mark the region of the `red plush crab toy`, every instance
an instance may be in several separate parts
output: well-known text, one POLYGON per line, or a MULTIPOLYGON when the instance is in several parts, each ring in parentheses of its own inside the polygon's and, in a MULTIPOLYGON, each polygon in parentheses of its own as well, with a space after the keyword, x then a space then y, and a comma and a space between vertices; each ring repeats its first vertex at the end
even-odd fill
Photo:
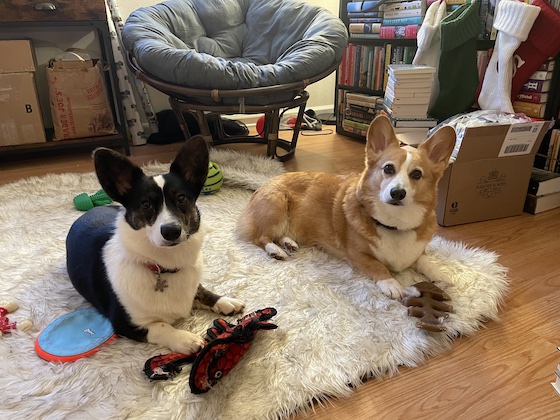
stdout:
POLYGON ((205 393, 211 388, 235 366, 252 343, 254 337, 259 330, 268 330, 277 328, 277 325, 266 322, 278 313, 275 308, 266 308, 251 313, 238 320, 236 326, 221 318, 215 320, 212 327, 206 331, 210 339, 198 353, 187 355, 180 353, 171 353, 153 357, 145 362, 144 372, 150 380, 166 380, 173 377, 181 371, 181 365, 193 363, 189 379, 190 390, 195 394, 205 393))

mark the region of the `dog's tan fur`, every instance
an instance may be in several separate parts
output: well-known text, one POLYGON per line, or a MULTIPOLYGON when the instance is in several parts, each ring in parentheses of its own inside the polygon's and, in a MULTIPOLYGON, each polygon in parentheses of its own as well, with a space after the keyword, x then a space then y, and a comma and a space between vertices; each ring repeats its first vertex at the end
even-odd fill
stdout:
POLYGON ((436 230, 435 208, 437 199, 437 184, 447 166, 456 138, 454 130, 450 127, 442 127, 416 149, 400 146, 388 117, 378 115, 370 125, 367 135, 365 168, 361 174, 343 175, 315 172, 292 172, 275 177, 256 191, 238 220, 237 231, 241 237, 263 248, 274 258, 284 259, 301 245, 317 246, 350 263, 359 271, 373 279, 388 297, 401 298, 403 289, 390 273, 413 267, 433 281, 448 281, 447 276, 436 268, 425 255, 425 248, 436 230), (396 200, 391 195, 397 190, 407 195, 401 200, 396 200))

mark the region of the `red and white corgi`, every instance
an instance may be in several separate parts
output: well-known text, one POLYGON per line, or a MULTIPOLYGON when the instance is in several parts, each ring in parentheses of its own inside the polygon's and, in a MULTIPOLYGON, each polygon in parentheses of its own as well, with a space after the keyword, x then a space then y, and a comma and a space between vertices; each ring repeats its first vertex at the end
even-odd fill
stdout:
POLYGON ((447 126, 442 127, 416 149, 409 147, 401 147, 387 116, 378 116, 371 122, 367 135, 365 168, 361 174, 345 175, 316 172, 291 172, 275 177, 257 190, 238 220, 237 231, 240 237, 261 247, 273 258, 284 260, 301 245, 319 247, 336 256, 349 262, 354 268, 375 281, 386 296, 397 299, 403 296, 403 286, 391 275, 411 267, 435 282, 448 281, 448 277, 430 262, 424 251, 437 228, 435 212, 438 182, 447 166, 456 140, 454 128, 447 126))

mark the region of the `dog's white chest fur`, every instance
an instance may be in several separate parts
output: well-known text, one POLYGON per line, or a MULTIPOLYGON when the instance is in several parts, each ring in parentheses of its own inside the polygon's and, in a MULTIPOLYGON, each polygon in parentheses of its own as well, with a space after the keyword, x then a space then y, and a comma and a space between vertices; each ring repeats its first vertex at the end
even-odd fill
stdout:
POLYGON ((139 238, 134 241, 126 235, 116 235, 106 243, 104 250, 104 259, 109 278, 113 289, 121 302, 126 309, 133 323, 141 326, 160 321, 172 324, 181 318, 189 316, 194 298, 202 275, 203 265, 200 250, 202 243, 202 233, 193 234, 189 240, 172 249, 163 250, 154 248, 141 252, 133 247, 142 248, 139 238), (170 261, 168 267, 181 268, 177 273, 164 273, 160 275, 164 285, 163 291, 158 290, 156 273, 147 268, 144 262, 150 261, 147 255, 152 255, 155 261, 165 261, 160 254, 177 253, 175 264, 170 261), (123 247, 123 241, 128 245, 123 247))
POLYGON ((391 230, 380 227, 378 230, 378 239, 376 244, 372 245, 372 251, 377 259, 385 265, 390 271, 397 272, 403 271, 413 265, 423 253, 425 249, 426 243, 417 240, 417 236, 416 232, 412 230, 404 231, 399 231, 391 230))

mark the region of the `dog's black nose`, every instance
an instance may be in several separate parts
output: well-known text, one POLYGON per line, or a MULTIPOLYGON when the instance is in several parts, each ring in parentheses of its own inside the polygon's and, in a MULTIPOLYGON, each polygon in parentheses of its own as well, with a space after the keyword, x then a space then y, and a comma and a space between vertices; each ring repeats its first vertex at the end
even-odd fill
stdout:
POLYGON ((391 188, 390 194, 393 199, 400 201, 404 199, 406 195, 406 191, 404 189, 400 188, 393 188, 392 190, 391 188))
POLYGON ((171 223, 167 224, 165 224, 161 226, 161 233, 164 239, 171 241, 177 240, 180 237, 181 233, 181 226, 177 224, 171 223))

